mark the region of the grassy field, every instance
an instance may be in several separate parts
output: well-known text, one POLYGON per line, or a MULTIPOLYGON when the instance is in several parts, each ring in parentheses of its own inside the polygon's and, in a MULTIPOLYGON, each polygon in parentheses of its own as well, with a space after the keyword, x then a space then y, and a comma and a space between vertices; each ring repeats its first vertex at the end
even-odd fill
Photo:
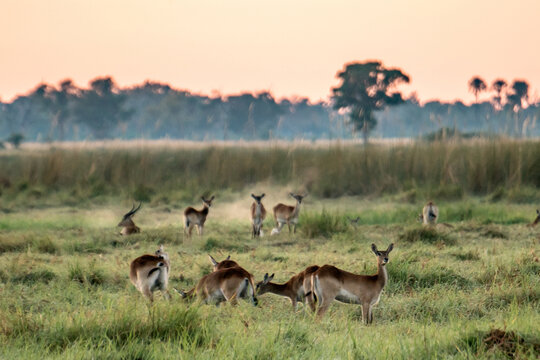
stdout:
MULTIPOLYGON (((180 211, 161 205, 144 207, 135 219, 144 231, 139 235, 119 237, 115 225, 125 208, 120 206, 62 207, 8 211, 0 216, 0 359, 39 358, 161 359, 165 358, 242 359, 295 358, 301 359, 492 358, 537 358, 540 354, 540 230, 524 226, 535 217, 534 206, 504 202, 493 203, 480 198, 439 203, 442 221, 452 223, 453 228, 442 227, 434 231, 423 230, 414 220, 422 204, 401 203, 392 198, 368 200, 350 197, 330 200, 312 199, 305 205, 298 234, 251 239, 247 217, 250 200, 240 195, 230 195, 229 201, 217 201, 209 216, 206 237, 184 240, 180 228, 180 211), (374 273, 376 259, 369 249, 372 241, 382 247, 396 243, 388 264, 389 282, 374 313, 374 325, 362 325, 360 306, 335 303, 320 323, 303 307, 294 313, 288 300, 268 293, 259 298, 259 308, 242 301, 238 306, 202 306, 185 302, 175 293, 170 303, 158 295, 156 303, 150 308, 128 280, 129 261, 141 254, 154 251, 159 243, 165 244, 171 258, 171 287, 186 289, 211 270, 207 252, 220 259, 230 255, 261 280, 265 272, 275 273, 277 282, 284 281, 308 265, 329 263, 357 273, 374 273), (346 223, 345 216, 361 216, 360 226, 354 227, 346 223)), ((266 221, 266 233, 272 222, 266 221)))
POLYGON ((496 359, 500 358, 537 359, 540 355, 540 229, 525 226, 537 216, 535 210, 540 198, 540 146, 538 142, 487 142, 378 145, 365 148, 352 145, 285 145, 115 148, 31 149, 0 152, 0 359, 165 359, 258 359, 281 358, 316 359, 496 359), (355 273, 375 273, 376 265, 370 243, 386 248, 392 241, 395 245, 388 265, 389 281, 369 327, 361 323, 361 307, 334 302, 325 318, 318 322, 304 307, 294 312, 288 300, 271 294, 260 295, 258 308, 242 301, 238 306, 204 306, 184 301, 175 292, 170 302, 159 295, 151 307, 128 281, 131 260, 164 244, 171 258, 170 287, 188 289, 212 269, 206 254, 222 259, 229 254, 261 281, 265 273, 275 273, 275 282, 283 282, 309 265, 329 263, 355 273), (268 237, 273 222, 267 218, 264 238, 251 239, 248 215, 251 193, 267 192, 264 202, 268 210, 277 202, 293 203, 287 192, 308 191, 302 210, 298 234, 268 237), (184 239, 181 228, 182 209, 188 205, 200 206, 199 196, 216 194, 203 238, 184 239), (121 238, 116 224, 135 200, 143 200, 143 207, 134 219, 143 233, 121 238), (440 206, 440 221, 451 225, 425 230, 415 219, 426 201, 432 199, 440 206), (346 218, 360 216, 359 226, 352 226, 346 218))

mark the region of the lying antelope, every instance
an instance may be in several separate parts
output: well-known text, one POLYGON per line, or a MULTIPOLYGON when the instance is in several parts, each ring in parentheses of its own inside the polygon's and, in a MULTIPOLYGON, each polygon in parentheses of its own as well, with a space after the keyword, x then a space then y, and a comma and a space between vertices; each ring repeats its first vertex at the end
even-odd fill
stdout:
POLYGON ((252 302, 256 306, 258 302, 255 293, 255 288, 252 275, 244 269, 240 267, 233 267, 215 271, 203 277, 198 283, 194 289, 188 292, 179 291, 180 295, 185 298, 195 295, 205 303, 214 303, 218 305, 222 302, 228 301, 234 304, 236 304, 238 298, 243 298, 252 302))
POLYGON ((266 210, 264 206, 261 201, 265 194, 264 192, 262 195, 258 196, 251 194, 251 197, 255 200, 252 204, 250 209, 251 213, 252 231, 252 236, 253 238, 257 236, 263 236, 262 229, 264 220, 266 216, 266 210))
POLYGON ((278 284, 270 282, 274 279, 274 274, 271 275, 265 274, 264 279, 256 285, 256 291, 257 295, 262 295, 266 293, 271 293, 289 298, 294 309, 296 309, 298 301, 303 303, 306 297, 307 289, 311 289, 311 276, 315 271, 319 269, 319 266, 314 265, 307 268, 303 271, 293 276, 290 280, 283 284, 278 284))
POLYGON ((238 263, 234 260, 230 260, 230 255, 224 260, 218 263, 211 255, 208 255, 211 262, 213 266, 213 272, 223 269, 235 267, 240 267, 238 263))
POLYGON ((159 289, 169 299, 170 295, 167 289, 170 269, 170 263, 168 254, 164 252, 163 244, 153 255, 143 255, 133 260, 130 266, 130 279, 134 286, 146 297, 153 301, 153 292, 159 289))
POLYGON ((422 222, 425 225, 436 225, 438 218, 439 211, 437 206, 432 203, 434 202, 430 201, 423 208, 422 214, 419 215, 418 220, 422 222))
POLYGON ((135 208, 135 203, 132 208, 129 212, 124 215, 122 221, 116 226, 121 227, 122 227, 122 229, 120 233, 122 235, 129 235, 135 233, 140 233, 140 228, 136 226, 132 219, 135 214, 140 208, 142 204, 141 202, 137 208, 135 208))
POLYGON ((197 210, 192 207, 186 208, 184 212, 184 234, 190 237, 194 226, 197 226, 198 232, 201 237, 203 233, 204 224, 209 213, 209 209, 212 205, 212 203, 214 196, 209 199, 201 198, 203 202, 203 210, 197 210))
POLYGON ((296 199, 296 202, 295 206, 291 206, 279 203, 273 208, 275 222, 277 227, 272 230, 271 235, 278 234, 280 233, 283 226, 287 223, 289 230, 289 234, 291 231, 291 223, 294 227, 294 233, 296 233, 296 228, 298 221, 300 209, 300 206, 304 197, 308 195, 299 195, 291 193, 289 195, 296 199))
POLYGON ((385 266, 388 262, 388 256, 394 247, 391 243, 386 251, 379 251, 376 246, 372 243, 372 250, 377 258, 378 272, 374 275, 357 275, 337 268, 331 265, 325 265, 316 271, 312 276, 312 290, 317 299, 318 305, 317 314, 320 318, 324 315, 333 300, 337 300, 346 303, 362 305, 362 319, 367 324, 373 322, 372 307, 378 303, 383 289, 387 282, 388 278, 387 271, 385 266))
POLYGON ((535 227, 540 221, 540 211, 537 209, 536 211, 537 215, 536 219, 531 223, 526 225, 529 227, 535 227))

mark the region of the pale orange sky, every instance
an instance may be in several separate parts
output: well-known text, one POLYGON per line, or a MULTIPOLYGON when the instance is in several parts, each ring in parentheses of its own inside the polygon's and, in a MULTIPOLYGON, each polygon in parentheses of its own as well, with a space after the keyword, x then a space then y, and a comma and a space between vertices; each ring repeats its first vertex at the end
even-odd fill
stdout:
POLYGON ((490 83, 498 76, 510 82, 515 78, 528 79, 533 95, 540 86, 540 0, 456 0, 448 1, 426 0, 331 1, 303 0, 0 0, 0 99, 9 100, 17 94, 26 92, 42 81, 53 83, 70 77, 80 86, 87 86, 89 80, 97 76, 112 75, 121 86, 132 85, 150 79, 169 83, 175 87, 210 94, 214 89, 226 94, 242 91, 270 90, 276 97, 297 95, 308 96, 313 100, 326 99, 337 82, 335 75, 344 63, 356 60, 380 59, 388 66, 400 67, 412 77, 412 84, 402 89, 407 93, 415 90, 422 101, 436 98, 444 100, 463 99, 468 102, 473 99, 466 84, 473 75, 479 75, 490 83))

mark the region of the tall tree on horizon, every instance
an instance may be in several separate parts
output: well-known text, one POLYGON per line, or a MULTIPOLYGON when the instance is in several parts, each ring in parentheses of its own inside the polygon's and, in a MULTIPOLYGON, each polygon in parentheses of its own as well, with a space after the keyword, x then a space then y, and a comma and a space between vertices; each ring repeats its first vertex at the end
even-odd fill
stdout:
POLYGON ((502 109, 502 97, 503 91, 507 86, 507 82, 503 79, 497 79, 495 80, 494 80, 491 86, 491 89, 495 91, 497 95, 494 98, 495 103, 498 109, 502 109))
POLYGON ((127 110, 124 105, 126 100, 126 96, 119 92, 116 85, 111 77, 94 78, 90 83, 90 89, 81 91, 77 100, 74 110, 74 116, 77 121, 86 125, 92 132, 96 139, 103 139, 110 138, 112 134, 112 130, 116 127, 123 121, 127 120, 131 115, 131 111, 127 110))
POLYGON ((487 89, 487 85, 486 85, 485 81, 478 76, 475 76, 469 81, 468 86, 469 84, 469 89, 475 96, 475 103, 478 104, 478 98, 479 94, 487 89))
POLYGON ((393 68, 385 68, 380 61, 367 61, 365 62, 355 62, 346 64, 344 69, 336 74, 342 84, 332 89, 332 97, 334 109, 347 111, 354 131, 361 131, 364 139, 364 144, 367 144, 369 133, 375 128, 377 121, 374 115, 375 111, 384 109, 388 106, 399 104, 404 102, 401 92, 393 91, 397 85, 410 82, 409 76, 404 73, 399 69, 393 68))

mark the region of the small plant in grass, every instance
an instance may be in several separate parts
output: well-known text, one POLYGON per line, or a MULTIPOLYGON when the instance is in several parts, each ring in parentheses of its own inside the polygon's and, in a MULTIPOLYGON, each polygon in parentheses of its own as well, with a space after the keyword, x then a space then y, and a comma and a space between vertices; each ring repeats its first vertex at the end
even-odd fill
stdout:
POLYGON ((431 244, 438 243, 442 243, 446 245, 452 245, 456 244, 456 239, 452 237, 445 233, 438 231, 433 227, 415 227, 405 231, 405 232, 398 235, 399 240, 412 243, 416 242, 431 243, 431 244))

